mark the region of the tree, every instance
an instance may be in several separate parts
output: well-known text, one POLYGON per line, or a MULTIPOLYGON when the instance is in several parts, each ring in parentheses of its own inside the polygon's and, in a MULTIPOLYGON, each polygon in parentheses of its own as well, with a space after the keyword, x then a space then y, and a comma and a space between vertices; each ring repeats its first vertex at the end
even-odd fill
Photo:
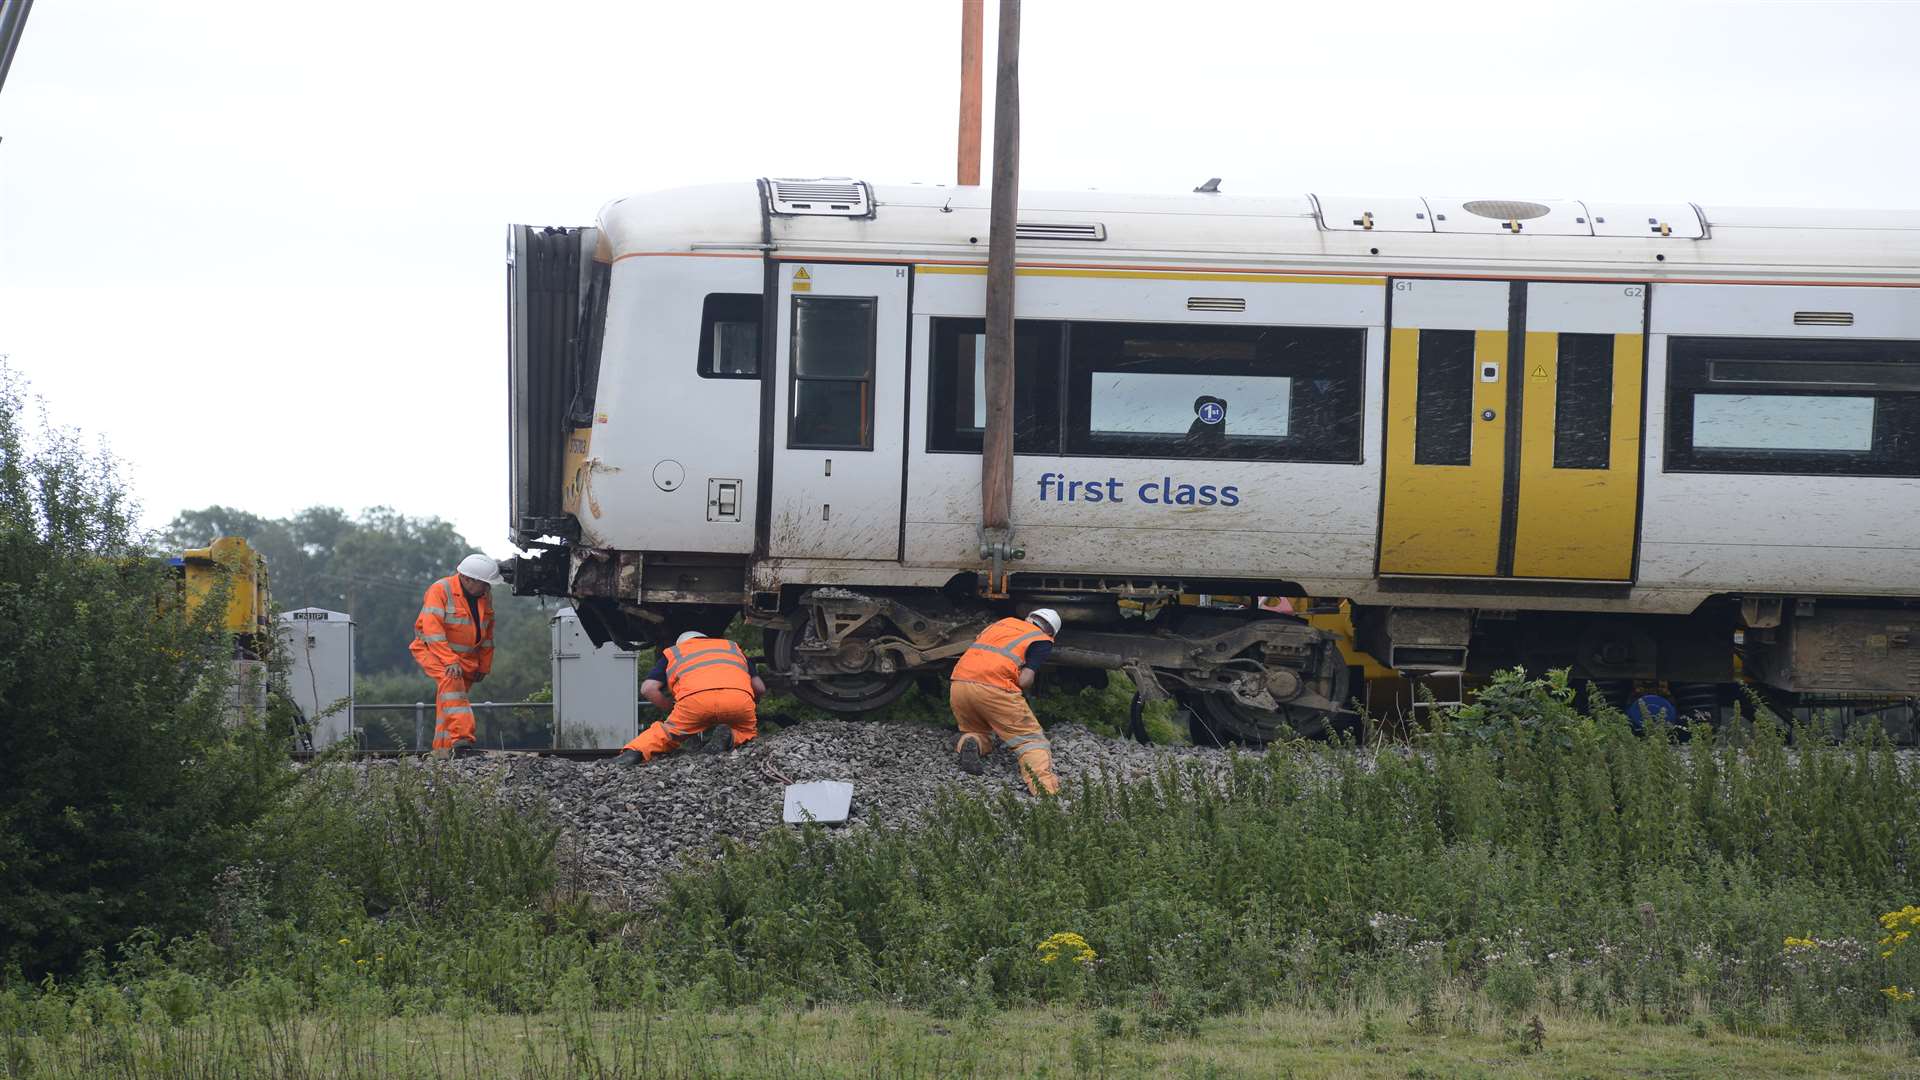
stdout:
POLYGON ((243 850, 246 832, 286 784, 285 746, 258 721, 230 724, 231 644, 217 623, 218 602, 187 612, 172 567, 152 556, 110 455, 88 453, 73 432, 42 425, 31 437, 21 422, 27 399, 19 376, 0 362, 0 746, 0 965, 26 976, 73 970, 88 950, 113 946, 144 925, 168 937, 201 926, 215 876, 243 850))

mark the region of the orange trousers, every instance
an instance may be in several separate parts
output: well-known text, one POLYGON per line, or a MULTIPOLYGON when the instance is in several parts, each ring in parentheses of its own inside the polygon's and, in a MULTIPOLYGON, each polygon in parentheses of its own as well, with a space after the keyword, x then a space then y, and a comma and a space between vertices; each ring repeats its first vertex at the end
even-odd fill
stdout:
POLYGON ((951 684, 950 703, 961 734, 955 744, 956 753, 971 739, 984 757, 992 752, 996 738, 1015 754, 1023 778, 1032 793, 1058 793, 1059 781, 1053 767, 1050 745, 1023 694, 973 682, 956 681, 951 684))
POLYGON ((757 736, 757 717, 753 694, 744 691, 724 688, 703 691, 675 700, 673 709, 665 720, 654 723, 627 744, 625 749, 640 752, 646 761, 678 748, 684 740, 723 725, 731 728, 734 747, 750 741, 757 736))
POLYGON ((476 742, 474 717, 468 695, 468 685, 464 677, 450 677, 443 674, 436 677, 436 724, 432 744, 434 750, 449 749, 459 743, 472 744, 476 742))

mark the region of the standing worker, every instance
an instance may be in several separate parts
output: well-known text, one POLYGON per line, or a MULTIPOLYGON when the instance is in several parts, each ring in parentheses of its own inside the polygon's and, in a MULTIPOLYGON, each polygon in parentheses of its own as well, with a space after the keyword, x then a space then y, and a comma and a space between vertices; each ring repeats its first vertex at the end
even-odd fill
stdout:
POLYGON ((477 552, 462 559, 453 575, 437 580, 427 588, 410 650, 423 671, 436 682, 436 724, 432 746, 435 757, 462 753, 475 747, 475 723, 468 695, 470 687, 485 678, 492 667, 494 616, 489 596, 492 585, 505 583, 495 560, 477 552))
POLYGON ((757 736, 756 703, 768 690, 739 646, 726 639, 691 631, 681 634, 674 645, 664 650, 640 688, 641 695, 658 709, 669 714, 629 742, 613 764, 631 768, 678 748, 685 740, 721 726, 721 751, 750 741, 757 736))
POLYGON ((950 704, 961 733, 955 745, 961 769, 976 776, 984 772, 984 757, 991 752, 996 736, 1014 755, 1031 793, 1057 794, 1060 784, 1053 769, 1050 745, 1023 694, 1034 682, 1036 665, 1044 662, 1063 623, 1053 609, 1037 609, 1025 619, 1006 618, 989 625, 956 663, 951 678, 950 704))

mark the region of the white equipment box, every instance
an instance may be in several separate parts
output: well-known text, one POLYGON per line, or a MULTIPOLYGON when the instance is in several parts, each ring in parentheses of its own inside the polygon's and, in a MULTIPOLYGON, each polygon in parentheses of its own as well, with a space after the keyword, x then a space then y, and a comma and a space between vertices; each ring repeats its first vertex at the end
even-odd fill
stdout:
POLYGON ((639 713, 637 654, 609 643, 596 649, 572 608, 562 608, 551 619, 551 660, 554 716, 554 746, 567 749, 620 749, 638 733, 639 713))
POLYGON ((304 608, 280 614, 279 634, 290 659, 286 680, 289 694, 309 726, 314 750, 323 749, 344 739, 358 740, 353 718, 354 623, 348 614, 317 608, 304 608))

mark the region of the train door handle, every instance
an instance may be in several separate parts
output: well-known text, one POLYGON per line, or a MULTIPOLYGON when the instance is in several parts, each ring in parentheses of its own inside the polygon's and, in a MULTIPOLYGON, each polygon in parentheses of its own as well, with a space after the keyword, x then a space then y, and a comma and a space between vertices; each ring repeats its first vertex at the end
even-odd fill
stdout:
POLYGON ((1481 418, 1484 421, 1491 421, 1495 420, 1497 415, 1495 410, 1489 408, 1482 411, 1481 418))

